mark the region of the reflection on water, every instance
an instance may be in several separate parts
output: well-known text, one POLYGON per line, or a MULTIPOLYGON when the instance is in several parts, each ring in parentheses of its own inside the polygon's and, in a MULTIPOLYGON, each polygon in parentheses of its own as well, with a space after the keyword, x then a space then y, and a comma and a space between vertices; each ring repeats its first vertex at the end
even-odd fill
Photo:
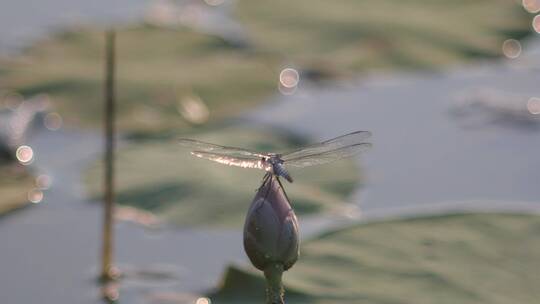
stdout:
MULTIPOLYGON (((119 270, 117 277, 113 280, 108 282, 104 282, 101 287, 100 292, 104 300, 108 302, 113 302, 117 301, 121 298, 130 300, 132 298, 136 299, 141 295, 135 295, 134 291, 138 290, 143 292, 144 296, 148 300, 144 303, 198 303, 197 296, 181 293, 173 293, 161 291, 166 289, 177 290, 182 283, 182 278, 185 274, 186 270, 171 264, 157 264, 145 266, 120 265, 121 273, 119 270)), ((202 302, 206 298, 200 298, 202 302)))
POLYGON ((118 282, 114 281, 112 281, 104 284, 101 289, 101 293, 103 298, 108 302, 113 303, 119 300, 120 296, 119 289, 120 286, 118 282))
POLYGON ((540 126, 540 117, 534 115, 538 105, 535 98, 530 98, 523 94, 517 94, 490 88, 474 88, 461 93, 456 96, 456 102, 451 108, 451 114, 462 122, 468 127, 496 124, 513 127, 524 128, 535 130, 540 126))
POLYGON ((134 287, 138 286, 147 287, 173 287, 181 282, 182 277, 186 274, 186 270, 176 265, 170 264, 154 264, 145 266, 137 265, 121 265, 119 266, 122 270, 121 280, 124 287, 134 287))
POLYGON ((155 228, 159 227, 162 223, 160 219, 152 213, 139 209, 127 206, 117 206, 115 209, 115 219, 122 221, 131 222, 150 228, 155 228))

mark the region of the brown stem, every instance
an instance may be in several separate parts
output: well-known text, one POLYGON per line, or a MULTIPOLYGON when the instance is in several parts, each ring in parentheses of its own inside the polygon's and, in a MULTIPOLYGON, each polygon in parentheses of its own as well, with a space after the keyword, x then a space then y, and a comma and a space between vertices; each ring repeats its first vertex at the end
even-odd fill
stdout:
POLYGON ((105 280, 112 279, 111 271, 113 267, 112 254, 113 256, 114 204, 114 138, 115 132, 114 128, 115 110, 115 51, 115 32, 111 30, 106 32, 106 48, 105 81, 105 157, 105 176, 104 184, 105 188, 104 199, 103 245, 102 246, 102 261, 101 278, 105 280))

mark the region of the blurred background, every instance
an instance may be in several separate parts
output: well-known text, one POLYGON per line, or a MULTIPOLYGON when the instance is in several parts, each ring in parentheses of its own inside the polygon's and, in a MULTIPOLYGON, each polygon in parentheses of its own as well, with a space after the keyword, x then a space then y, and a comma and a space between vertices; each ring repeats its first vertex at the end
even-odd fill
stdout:
POLYGON ((334 0, 259 1, 255 0, 147 0, 85 1, 77 0, 17 1, 3 0, 0 7, 0 303, 263 303, 265 282, 244 256, 241 231, 244 216, 262 177, 262 172, 223 166, 195 159, 176 142, 181 137, 264 151, 284 151, 358 130, 372 131, 374 148, 360 157, 291 172, 296 182, 285 187, 299 219, 303 243, 299 262, 284 275, 288 303, 538 303, 540 293, 540 125, 540 0, 334 0), (114 259, 121 278, 103 285, 98 282, 102 225, 105 29, 116 29, 117 91, 116 218, 114 259))

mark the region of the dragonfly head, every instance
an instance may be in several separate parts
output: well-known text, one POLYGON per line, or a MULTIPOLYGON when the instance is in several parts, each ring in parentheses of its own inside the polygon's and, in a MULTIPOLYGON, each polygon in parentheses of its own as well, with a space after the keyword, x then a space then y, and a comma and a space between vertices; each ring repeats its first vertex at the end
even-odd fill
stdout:
POLYGON ((274 155, 270 155, 270 156, 266 161, 271 164, 274 165, 279 164, 283 164, 284 162, 280 157, 280 155, 276 154, 272 154, 274 155))

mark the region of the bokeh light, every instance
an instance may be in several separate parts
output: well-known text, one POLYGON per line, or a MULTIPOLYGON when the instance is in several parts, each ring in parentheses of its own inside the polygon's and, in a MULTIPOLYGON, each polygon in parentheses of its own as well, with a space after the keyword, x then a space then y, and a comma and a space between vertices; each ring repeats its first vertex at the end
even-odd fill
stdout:
POLYGON ((44 195, 42 191, 39 189, 32 189, 28 192, 27 196, 28 200, 29 201, 35 204, 36 204, 40 203, 43 199, 44 195))
POLYGON ((533 97, 529 99, 527 104, 527 108, 530 113, 536 115, 540 114, 540 98, 536 97, 533 97))
POLYGON ((52 131, 58 130, 62 127, 63 121, 62 117, 58 113, 54 112, 51 112, 46 115, 44 119, 44 124, 46 128, 52 131))
POLYGON ((114 282, 109 282, 102 287, 101 291, 102 295, 107 301, 114 302, 119 300, 119 285, 118 283, 113 281, 114 282))
POLYGON ((540 12, 540 0, 523 0, 522 3, 523 7, 530 13, 536 13, 540 12))
POLYGON ((49 189, 52 183, 52 181, 51 177, 45 174, 40 174, 36 179, 35 183, 37 188, 43 190, 49 189))
POLYGON ((286 68, 281 71, 279 78, 280 83, 283 87, 288 88, 293 88, 297 86, 300 80, 299 74, 298 71, 292 68, 286 68))
POLYGON ((210 116, 210 112, 208 108, 201 98, 197 96, 192 95, 183 98, 178 102, 177 108, 178 112, 188 121, 195 124, 201 124, 207 122, 210 116))
POLYGON ((284 95, 290 95, 294 94, 296 90, 300 80, 300 78, 299 74, 297 70, 292 68, 285 68, 280 72, 279 79, 279 83, 278 88, 280 92, 284 95))
POLYGON ((19 162, 24 165, 28 165, 32 162, 34 157, 34 153, 31 147, 24 145, 17 147, 16 153, 16 157, 19 162))
POLYGON ((538 15, 534 17, 532 23, 533 29, 538 33, 540 33, 540 15, 538 15))
POLYGON ((122 276, 122 272, 121 271, 118 267, 114 266, 110 266, 107 271, 109 278, 114 279, 112 280, 116 280, 118 279, 122 276))
POLYGON ((211 304, 211 300, 210 299, 205 297, 201 297, 196 300, 195 304, 211 304))
POLYGON ((502 48, 503 54, 508 58, 514 59, 515 58, 519 57, 522 51, 521 43, 518 41, 514 39, 509 39, 505 41, 504 42, 502 48))

